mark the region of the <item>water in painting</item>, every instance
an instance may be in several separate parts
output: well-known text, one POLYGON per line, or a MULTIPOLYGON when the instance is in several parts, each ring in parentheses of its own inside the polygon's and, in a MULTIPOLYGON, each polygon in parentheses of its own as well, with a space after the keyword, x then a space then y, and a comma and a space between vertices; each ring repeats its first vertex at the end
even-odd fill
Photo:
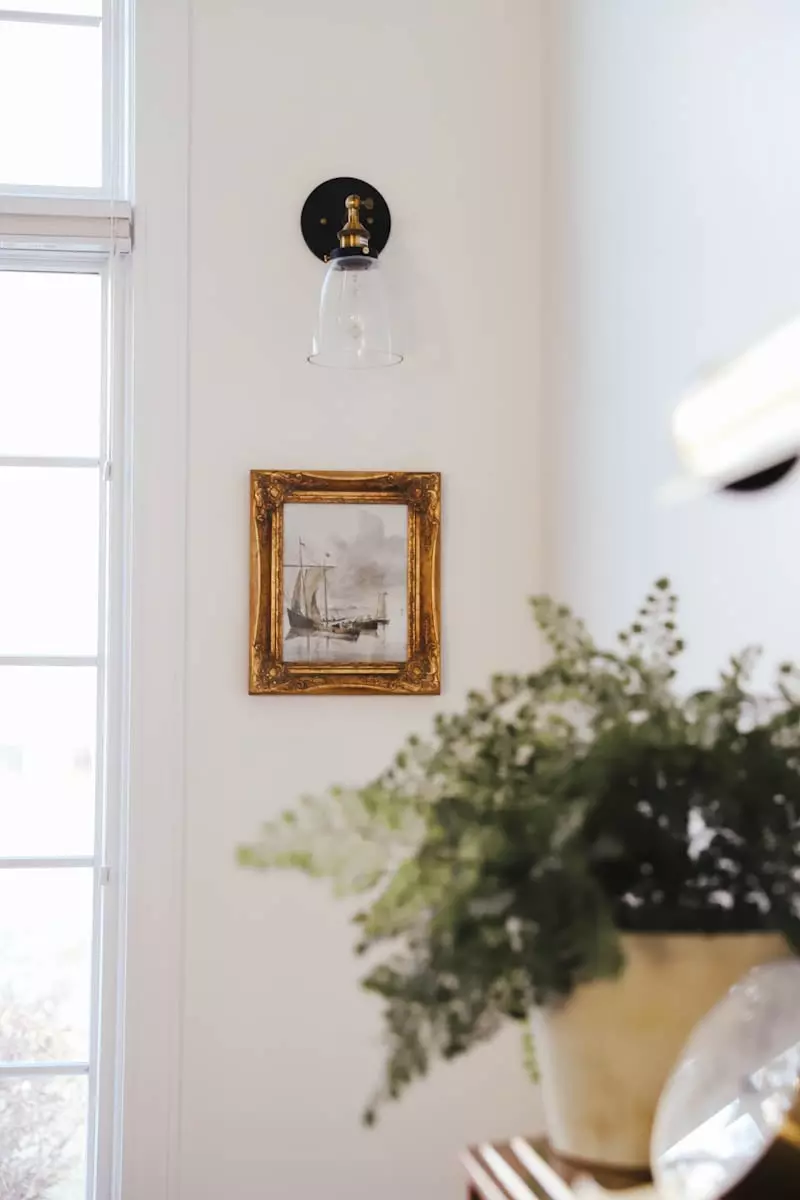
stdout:
POLYGON ((284 509, 284 618, 283 659, 293 663, 337 663, 405 662, 407 658, 407 576, 408 510, 405 505, 288 503, 284 509))

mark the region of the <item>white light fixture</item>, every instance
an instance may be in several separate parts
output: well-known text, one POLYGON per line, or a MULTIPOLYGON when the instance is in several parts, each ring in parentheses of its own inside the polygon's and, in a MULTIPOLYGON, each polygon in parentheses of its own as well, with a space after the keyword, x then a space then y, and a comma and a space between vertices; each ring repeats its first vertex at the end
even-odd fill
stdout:
POLYGON ((303 209, 301 225, 306 243, 315 255, 328 263, 320 298, 318 318, 308 361, 316 366, 350 369, 363 369, 397 365, 403 360, 393 344, 389 307, 378 256, 388 240, 391 224, 388 207, 378 192, 368 184, 352 178, 328 180, 312 192, 303 209), (332 230, 344 210, 346 222, 335 236, 339 244, 331 247, 332 230))
POLYGON ((687 477, 667 489, 667 496, 677 498, 695 492, 719 490, 758 491, 777 483, 793 469, 800 455, 800 318, 765 338, 730 363, 701 380, 681 401, 673 417, 673 437, 687 477))

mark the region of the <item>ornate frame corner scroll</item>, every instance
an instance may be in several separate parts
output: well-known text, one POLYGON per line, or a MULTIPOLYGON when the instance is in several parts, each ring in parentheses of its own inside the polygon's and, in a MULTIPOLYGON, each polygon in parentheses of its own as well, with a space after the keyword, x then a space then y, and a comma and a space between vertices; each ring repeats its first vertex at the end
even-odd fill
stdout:
POLYGON ((440 560, 441 476, 432 472, 322 472, 253 470, 251 480, 250 695, 325 694, 387 694, 436 695, 440 693, 440 560), (405 504, 409 509, 407 570, 408 654, 405 662, 307 664, 283 662, 284 573, 283 569, 284 505, 288 503, 346 503, 405 504))

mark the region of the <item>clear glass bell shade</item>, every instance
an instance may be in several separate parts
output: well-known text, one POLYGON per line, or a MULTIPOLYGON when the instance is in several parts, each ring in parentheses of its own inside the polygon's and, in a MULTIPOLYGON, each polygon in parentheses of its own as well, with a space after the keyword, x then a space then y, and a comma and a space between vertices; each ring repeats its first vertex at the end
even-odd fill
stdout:
POLYGON ((403 357, 393 349, 388 303, 378 259, 352 256, 333 259, 329 264, 322 288, 318 321, 309 362, 318 366, 352 369, 384 367, 399 364, 403 357))

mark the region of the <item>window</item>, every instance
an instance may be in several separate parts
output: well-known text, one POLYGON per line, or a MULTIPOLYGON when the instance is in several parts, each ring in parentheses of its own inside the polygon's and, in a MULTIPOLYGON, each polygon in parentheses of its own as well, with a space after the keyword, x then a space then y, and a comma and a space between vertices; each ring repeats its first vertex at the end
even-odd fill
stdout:
POLYGON ((113 0, 16 0, 13 10, 0 10, 0 623, 0 1197, 4 1200, 106 1200, 110 1193, 114 1117, 121 818, 124 798, 121 764, 122 657, 121 570, 125 513, 120 484, 124 477, 125 323, 130 216, 125 187, 125 6, 113 0))
POLYGON ((113 178, 124 145, 118 135, 124 80, 121 58, 122 5, 105 0, 17 0, 8 8, 0 8, 0 190, 44 193, 93 191, 111 194, 120 180, 113 178))

